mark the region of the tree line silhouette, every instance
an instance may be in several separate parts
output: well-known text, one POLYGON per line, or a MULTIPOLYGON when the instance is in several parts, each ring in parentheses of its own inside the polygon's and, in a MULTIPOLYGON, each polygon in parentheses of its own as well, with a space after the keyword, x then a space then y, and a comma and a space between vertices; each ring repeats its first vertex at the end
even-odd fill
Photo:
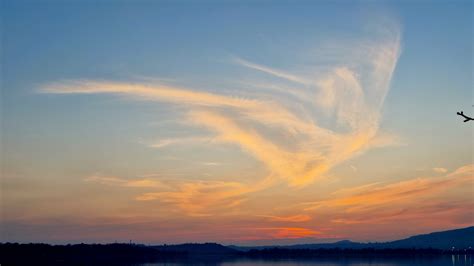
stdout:
POLYGON ((447 250, 427 248, 383 248, 379 249, 375 248, 351 249, 341 248, 298 249, 282 248, 278 247, 261 249, 253 249, 246 251, 240 251, 214 243, 153 246, 130 244, 85 244, 65 245, 31 244, 3 243, 0 247, 0 265, 27 265, 32 264, 39 265, 105 265, 125 265, 133 263, 144 263, 170 261, 168 262, 197 261, 215 262, 237 259, 264 259, 275 260, 282 259, 349 258, 394 258, 433 257, 456 254, 474 254, 473 249, 451 249, 447 250))

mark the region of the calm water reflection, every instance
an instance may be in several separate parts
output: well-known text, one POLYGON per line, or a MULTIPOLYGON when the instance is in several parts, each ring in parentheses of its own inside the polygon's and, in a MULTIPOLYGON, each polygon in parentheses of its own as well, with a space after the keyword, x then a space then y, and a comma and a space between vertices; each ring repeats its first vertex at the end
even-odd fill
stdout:
POLYGON ((279 260, 275 261, 269 260, 240 260, 216 262, 184 262, 178 263, 174 262, 162 263, 155 263, 136 265, 137 266, 170 266, 193 265, 239 266, 250 266, 254 265, 259 266, 267 266, 271 265, 284 266, 307 266, 311 265, 320 266, 395 266, 473 266, 474 260, 470 255, 454 255, 452 256, 445 256, 433 258, 400 259, 343 259, 299 260, 279 260))

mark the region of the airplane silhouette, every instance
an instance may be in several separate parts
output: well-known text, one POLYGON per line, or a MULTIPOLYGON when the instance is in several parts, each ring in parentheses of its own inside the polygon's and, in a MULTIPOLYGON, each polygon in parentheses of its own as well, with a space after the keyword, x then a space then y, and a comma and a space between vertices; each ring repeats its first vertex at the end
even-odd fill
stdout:
POLYGON ((465 118, 464 122, 469 122, 467 121, 473 120, 474 122, 474 118, 472 118, 463 114, 463 111, 459 112, 457 112, 457 115, 459 115, 465 118))

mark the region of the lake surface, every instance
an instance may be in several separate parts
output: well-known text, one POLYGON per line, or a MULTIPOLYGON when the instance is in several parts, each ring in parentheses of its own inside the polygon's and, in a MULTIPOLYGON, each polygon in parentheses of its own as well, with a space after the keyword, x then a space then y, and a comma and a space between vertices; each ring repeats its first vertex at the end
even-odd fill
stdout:
POLYGON ((241 259, 229 261, 224 261, 214 262, 210 261, 204 262, 170 262, 152 263, 136 265, 134 266, 170 266, 193 265, 204 265, 227 266, 250 266, 254 265, 259 266, 268 266, 272 265, 283 266, 308 266, 312 265, 319 266, 474 266, 474 257, 467 255, 454 255, 452 256, 443 256, 432 258, 392 259, 373 259, 369 258, 363 259, 339 259, 335 258, 331 259, 322 259, 300 260, 290 259, 292 260, 257 260, 241 259))

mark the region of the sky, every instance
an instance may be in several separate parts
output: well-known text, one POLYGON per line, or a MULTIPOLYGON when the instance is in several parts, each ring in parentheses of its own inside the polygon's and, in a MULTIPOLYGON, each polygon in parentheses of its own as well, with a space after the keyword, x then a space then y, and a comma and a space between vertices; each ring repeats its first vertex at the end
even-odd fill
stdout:
POLYGON ((217 242, 226 244, 257 245, 327 242, 345 239, 360 241, 386 241, 423 233, 474 225, 474 197, 473 122, 463 123, 456 111, 474 116, 473 79, 473 9, 471 1, 225 1, 6 1, 1 2, 1 242, 75 243, 137 242, 150 244, 196 242, 217 242))

